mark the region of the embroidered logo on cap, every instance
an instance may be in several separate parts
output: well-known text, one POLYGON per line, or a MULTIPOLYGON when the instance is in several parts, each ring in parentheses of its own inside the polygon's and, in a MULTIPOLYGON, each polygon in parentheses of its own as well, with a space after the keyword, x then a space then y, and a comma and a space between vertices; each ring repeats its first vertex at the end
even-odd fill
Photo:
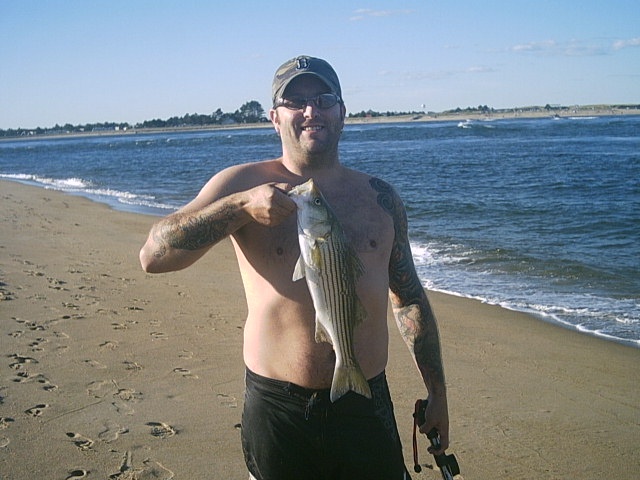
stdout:
POLYGON ((299 70, 304 70, 309 68, 309 63, 308 58, 301 57, 303 58, 297 58, 297 64, 296 69, 299 70))

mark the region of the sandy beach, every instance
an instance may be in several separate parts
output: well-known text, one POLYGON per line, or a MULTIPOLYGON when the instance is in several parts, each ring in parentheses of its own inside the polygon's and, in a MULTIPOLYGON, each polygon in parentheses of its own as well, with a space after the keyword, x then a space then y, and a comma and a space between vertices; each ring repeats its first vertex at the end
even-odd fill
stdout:
MULTIPOLYGON (((230 242, 224 241, 190 269, 170 274, 148 275, 140 270, 137 255, 154 217, 119 212, 84 198, 0 180, 0 332, 2 357, 0 363, 0 480, 54 479, 248 479, 241 451, 239 426, 243 399, 242 333, 246 307, 240 278, 230 242)), ((428 292, 440 324, 449 395, 452 452, 458 459, 464 479, 636 479, 640 468, 640 350, 573 332, 523 314, 453 296, 428 292)), ((390 316, 391 335, 388 375, 408 468, 413 471, 411 447, 412 410, 416 398, 426 395, 417 372, 390 316)), ((420 463, 426 466, 414 479, 441 479, 426 451, 426 438, 420 438, 420 463)))

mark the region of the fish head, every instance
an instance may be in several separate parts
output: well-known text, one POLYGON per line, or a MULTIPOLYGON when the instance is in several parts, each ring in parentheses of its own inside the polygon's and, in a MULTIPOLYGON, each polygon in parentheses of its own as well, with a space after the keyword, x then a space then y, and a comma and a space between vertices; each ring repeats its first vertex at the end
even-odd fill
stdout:
POLYGON ((314 238, 323 238, 328 236, 331 232, 335 220, 335 216, 327 202, 318 188, 314 183, 312 178, 308 181, 293 188, 288 194, 292 200, 296 203, 298 210, 297 214, 299 231, 307 236, 314 238))

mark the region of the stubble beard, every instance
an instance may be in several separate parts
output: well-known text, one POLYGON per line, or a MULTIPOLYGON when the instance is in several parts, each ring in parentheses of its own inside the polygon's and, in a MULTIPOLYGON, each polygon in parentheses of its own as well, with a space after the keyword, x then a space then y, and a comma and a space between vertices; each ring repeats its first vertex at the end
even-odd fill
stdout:
POLYGON ((333 123, 325 124, 325 130, 320 138, 313 138, 313 135, 306 139, 304 132, 297 138, 297 145, 300 154, 314 161, 314 163, 324 161, 335 161, 338 157, 338 146, 342 131, 342 126, 337 123, 333 123))

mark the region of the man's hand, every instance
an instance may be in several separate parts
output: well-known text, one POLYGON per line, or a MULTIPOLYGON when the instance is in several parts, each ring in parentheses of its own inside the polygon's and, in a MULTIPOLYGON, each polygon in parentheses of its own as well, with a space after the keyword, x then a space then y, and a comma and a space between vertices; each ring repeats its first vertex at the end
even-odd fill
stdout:
POLYGON ((255 222, 265 226, 272 227, 280 224, 293 213, 296 211, 296 204, 286 194, 293 186, 283 183, 267 183, 253 188, 247 191, 247 200, 245 206, 245 210, 255 222))
POLYGON ((446 396, 432 395, 429 397, 425 412, 425 423, 419 426, 420 432, 426 434, 435 428, 438 432, 440 436, 441 449, 436 450, 432 447, 427 448, 429 452, 434 455, 442 454, 449 446, 449 424, 447 403, 446 396))

